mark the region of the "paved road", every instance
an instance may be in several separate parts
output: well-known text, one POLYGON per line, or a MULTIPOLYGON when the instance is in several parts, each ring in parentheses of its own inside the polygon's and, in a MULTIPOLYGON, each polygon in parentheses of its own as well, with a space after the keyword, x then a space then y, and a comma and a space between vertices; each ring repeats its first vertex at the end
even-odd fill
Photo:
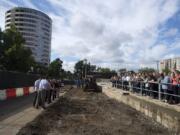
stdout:
POLYGON ((33 98, 34 98, 34 94, 31 94, 27 96, 18 97, 16 98, 3 101, 0 101, 0 121, 12 115, 22 111, 23 110, 31 106, 32 106, 33 98))

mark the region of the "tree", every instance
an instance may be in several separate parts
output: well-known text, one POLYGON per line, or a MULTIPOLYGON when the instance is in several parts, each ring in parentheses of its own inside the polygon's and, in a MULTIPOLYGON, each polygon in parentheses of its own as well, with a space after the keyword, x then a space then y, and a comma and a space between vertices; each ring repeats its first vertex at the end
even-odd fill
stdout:
POLYGON ((90 65, 90 72, 92 72, 96 71, 96 65, 90 65))
MULTIPOLYGON (((3 33, 0 27, 0 48, 2 47, 3 39, 3 33)), ((0 51, 1 51, 2 50, 0 50, 0 51)))
POLYGON ((62 62, 63 64, 62 60, 61 60, 58 58, 56 59, 50 63, 48 70, 48 75, 51 77, 56 78, 60 78, 60 76, 62 72, 62 62))
POLYGON ((122 68, 117 71, 121 73, 127 72, 126 68, 122 68))
POLYGON ((31 68, 35 62, 33 56, 32 58, 32 53, 30 49, 25 48, 24 45, 25 41, 22 36, 17 30, 13 24, 10 29, 7 30, 2 33, 1 34, 1 48, 0 62, 6 70, 17 71, 24 72, 28 72, 31 68))
POLYGON ((139 69, 139 73, 151 73, 155 72, 155 69, 146 67, 144 68, 139 69))
POLYGON ((3 56, 2 53, 3 55, 3 32, 1 31, 1 27, 0 30, 0 69, 4 69, 4 67, 2 63, 1 64, 1 60, 3 56))
POLYGON ((47 75, 48 67, 40 63, 35 63, 33 66, 33 73, 43 75, 47 75))
POLYGON ((97 71, 103 73, 110 73, 112 71, 108 68, 106 68, 98 67, 97 71))
POLYGON ((71 71, 66 71, 63 69, 62 68, 61 79, 65 79, 72 80, 75 78, 73 73, 69 72, 71 71))
POLYGON ((85 77, 85 73, 87 75, 91 73, 89 72, 94 72, 96 70, 96 66, 95 65, 91 65, 89 61, 89 63, 87 63, 83 60, 81 60, 77 62, 74 67, 74 74, 75 72, 76 76, 81 77, 85 77))
POLYGON ((74 78, 73 72, 72 74, 70 71, 66 71, 66 78, 70 80, 73 80, 74 78))
POLYGON ((164 67, 166 68, 161 71, 164 73, 169 74, 171 71, 168 67, 164 67))
POLYGON ((34 60, 32 56, 31 57, 32 52, 30 50, 26 49, 25 49, 21 46, 17 45, 13 45, 13 46, 5 51, 5 57, 4 66, 5 66, 7 70, 17 71, 26 72, 30 70, 31 66, 33 66, 34 60))
POLYGON ((84 64, 83 60, 81 60, 79 61, 75 64, 74 69, 75 74, 79 77, 82 77, 84 73, 83 74, 84 70, 83 67, 84 69, 84 64))
POLYGON ((112 70, 109 68, 98 67, 97 70, 98 74, 101 75, 102 78, 109 78, 115 75, 117 75, 116 71, 114 70, 112 70))
POLYGON ((173 69, 176 70, 176 63, 175 61, 173 69))

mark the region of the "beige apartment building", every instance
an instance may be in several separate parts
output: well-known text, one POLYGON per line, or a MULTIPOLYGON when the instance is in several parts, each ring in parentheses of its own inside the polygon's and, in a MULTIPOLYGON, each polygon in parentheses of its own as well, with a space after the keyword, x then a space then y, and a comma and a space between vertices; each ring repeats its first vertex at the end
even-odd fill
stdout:
POLYGON ((167 68, 171 70, 175 69, 180 71, 180 57, 175 57, 177 58, 167 59, 161 60, 159 64, 160 66, 159 65, 160 69, 160 71, 161 73, 163 69, 167 68))

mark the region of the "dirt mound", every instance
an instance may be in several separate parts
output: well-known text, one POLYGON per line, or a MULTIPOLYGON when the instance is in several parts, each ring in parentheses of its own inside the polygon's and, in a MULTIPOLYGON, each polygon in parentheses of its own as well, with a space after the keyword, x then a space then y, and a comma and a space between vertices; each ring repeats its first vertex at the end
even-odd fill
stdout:
POLYGON ((171 134, 167 130, 155 122, 154 122, 140 113, 126 105, 118 102, 109 98, 102 93, 87 92, 83 92, 83 90, 79 89, 71 89, 53 105, 51 106, 35 119, 19 131, 18 135, 78 135, 127 135, 166 135, 171 134))

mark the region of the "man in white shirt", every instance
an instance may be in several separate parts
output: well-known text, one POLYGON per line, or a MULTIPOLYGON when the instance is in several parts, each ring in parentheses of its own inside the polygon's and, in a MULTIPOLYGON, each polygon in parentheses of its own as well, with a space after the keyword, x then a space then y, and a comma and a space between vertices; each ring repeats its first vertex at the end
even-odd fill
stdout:
POLYGON ((35 93, 35 97, 33 102, 33 106, 37 108, 39 107, 39 86, 41 79, 40 77, 39 79, 35 81, 34 86, 35 93))
POLYGON ((42 79, 40 82, 39 88, 40 90, 44 90, 51 89, 50 83, 49 83, 47 79, 42 79))
POLYGON ((45 95, 48 90, 52 88, 51 87, 50 84, 46 78, 47 77, 43 77, 43 78, 40 82, 39 87, 40 93, 41 97, 40 95, 41 99, 41 105, 45 110, 45 95))
POLYGON ((122 77, 123 86, 123 90, 125 90, 126 86, 125 88, 126 80, 126 76, 125 73, 122 77))
POLYGON ((128 81, 130 81, 130 76, 128 74, 126 77, 126 81, 130 82, 128 81))
POLYGON ((130 75, 128 73, 125 79, 126 81, 126 90, 129 90, 130 84, 129 86, 130 82, 130 75))

